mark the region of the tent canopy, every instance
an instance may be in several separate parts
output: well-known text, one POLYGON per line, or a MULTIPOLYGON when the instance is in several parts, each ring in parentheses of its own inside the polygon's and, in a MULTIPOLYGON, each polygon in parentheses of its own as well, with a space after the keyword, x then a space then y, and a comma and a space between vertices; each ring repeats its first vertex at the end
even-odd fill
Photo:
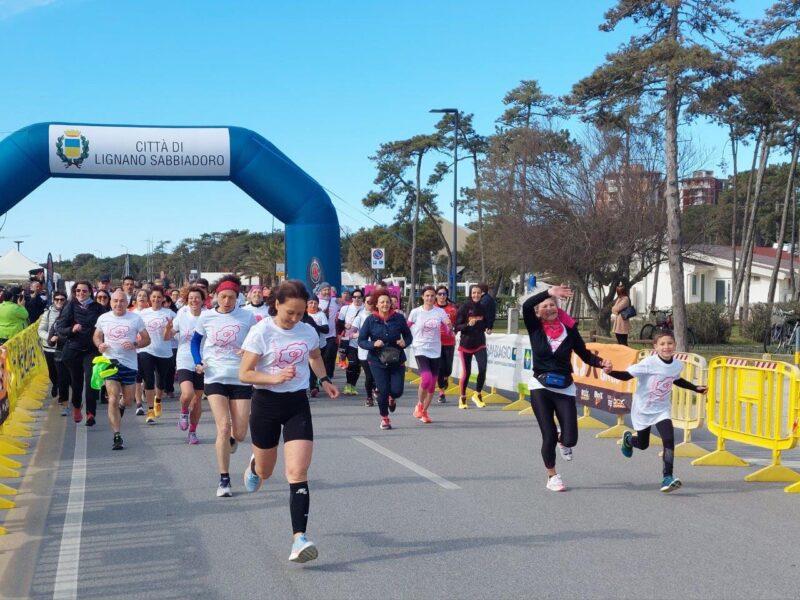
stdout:
POLYGON ((0 258, 0 281, 7 282, 23 283, 28 281, 30 276, 29 270, 43 268, 39 264, 28 258, 16 249, 12 249, 0 258))

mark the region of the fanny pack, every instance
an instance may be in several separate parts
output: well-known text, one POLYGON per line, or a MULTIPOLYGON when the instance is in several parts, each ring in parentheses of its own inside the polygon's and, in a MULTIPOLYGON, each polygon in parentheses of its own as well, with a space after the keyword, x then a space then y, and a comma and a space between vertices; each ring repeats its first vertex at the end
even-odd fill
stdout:
POLYGON ((573 382, 572 376, 556 373, 543 373, 535 377, 539 382, 546 387, 561 389, 568 388, 573 382))
POLYGON ((380 349, 377 354, 380 361, 383 365, 390 366, 399 363, 401 359, 401 351, 397 347, 387 346, 380 349))

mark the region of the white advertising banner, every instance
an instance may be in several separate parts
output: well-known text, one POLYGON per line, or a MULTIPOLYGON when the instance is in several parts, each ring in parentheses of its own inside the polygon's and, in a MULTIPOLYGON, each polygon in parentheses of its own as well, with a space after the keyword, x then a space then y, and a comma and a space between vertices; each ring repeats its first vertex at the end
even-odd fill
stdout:
MULTIPOLYGON (((494 386, 499 390, 518 393, 518 383, 526 383, 532 375, 532 361, 529 337, 523 335, 503 334, 486 335, 487 347, 487 374, 485 384, 486 388, 494 386)), ((452 373, 453 378, 460 379, 462 372, 457 340, 452 373)), ((471 371, 473 375, 477 374, 477 363, 474 363, 471 371)), ((415 362, 412 368, 417 368, 415 362)), ((467 359, 470 355, 464 355, 467 359)))
POLYGON ((99 175, 129 177, 228 177, 230 173, 230 137, 228 128, 183 128, 127 127, 51 124, 49 128, 49 165, 51 174, 61 176, 65 175, 86 176, 99 175))

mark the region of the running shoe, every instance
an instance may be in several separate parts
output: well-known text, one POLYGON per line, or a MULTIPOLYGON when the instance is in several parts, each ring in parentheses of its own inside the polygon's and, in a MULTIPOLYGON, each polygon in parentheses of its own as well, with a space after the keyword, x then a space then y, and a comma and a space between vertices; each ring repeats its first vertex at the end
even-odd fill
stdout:
POLYGON ((374 405, 374 401, 372 397, 373 396, 368 396, 365 401, 365 406, 369 407, 373 407, 374 405))
POLYGON ((426 410, 423 410, 419 419, 421 422, 427 424, 432 423, 432 421, 428 414, 426 410))
POLYGON ((65 404, 63 405, 61 405, 61 416, 68 416, 69 412, 68 406, 65 404))
POLYGON ((181 413, 179 419, 178 424, 178 428, 182 431, 188 430, 189 426, 189 413, 181 413))
POLYGON ((392 429, 392 426, 389 417, 383 417, 381 418, 380 429, 383 430, 388 430, 392 429))
POLYGON ((119 432, 115 432, 113 438, 112 450, 121 450, 124 448, 123 444, 123 440, 121 435, 119 432))
POLYGON ((305 534, 301 534, 298 538, 294 540, 289 558, 289 561, 300 563, 305 563, 313 560, 318 557, 318 550, 314 543, 306 538, 305 534))
POLYGON ((482 398, 481 394, 476 393, 472 395, 471 400, 476 407, 480 408, 484 408, 486 405, 482 398))
POLYGON ((633 447, 631 443, 632 433, 629 431, 625 431, 622 438, 621 447, 621 453, 627 458, 631 458, 633 453, 633 447))
POLYGON ((187 436, 187 440, 190 445, 195 445, 199 444, 199 440, 196 434, 196 432, 192 431, 190 431, 187 436))
POLYGON ((465 410, 468 409, 468 405, 465 396, 461 396, 459 399, 459 409, 465 410))
POLYGON ((559 442, 559 447, 562 458, 566 461, 572 461, 573 457, 573 450, 571 447, 567 447, 560 443, 559 442))
POLYGON ((72 411, 74 423, 80 423, 82 420, 83 416, 80 408, 77 408, 73 407, 72 411))
POLYGON ((162 414, 161 400, 157 398, 155 400, 154 411, 155 417, 160 418, 162 414))
POLYGON ((155 413, 153 409, 149 409, 147 413, 146 419, 146 423, 150 425, 152 425, 156 424, 156 420, 155 413))
POLYGON ((446 397, 444 393, 440 393, 438 399, 438 403, 443 404, 447 402, 447 401, 446 397))
POLYGON ((422 417, 424 411, 423 407, 421 403, 417 403, 414 408, 413 411, 413 417, 418 419, 422 417))
POLYGON ((390 412, 395 412, 396 408, 396 401, 392 396, 388 396, 388 408, 390 412))
POLYGON ((562 492, 566 490, 566 487, 563 482, 559 474, 557 474, 548 478, 546 488, 551 491, 558 492, 562 492))
POLYGON ((85 424, 87 427, 91 427, 95 425, 96 421, 93 413, 87 411, 86 416, 86 422, 85 424))
POLYGON ((312 398, 316 398, 317 397, 319 393, 319 389, 315 387, 314 387, 310 389, 310 394, 312 398))
POLYGON ((137 404, 136 406, 136 410, 135 414, 138 416, 144 416, 146 413, 144 408, 142 404, 137 404))
POLYGON ((674 476, 664 476, 661 483, 660 491, 665 493, 669 493, 674 491, 678 489, 682 486, 682 482, 677 478, 672 477, 674 476))
POLYGON ((231 497, 232 495, 231 482, 229 478, 221 478, 216 492, 216 497, 231 497))
POLYGON ((244 482, 244 486, 247 491, 252 493, 257 491, 261 488, 263 481, 254 471, 254 455, 251 455, 251 458, 245 471, 243 476, 244 482))
POLYGON ((239 443, 238 442, 235 438, 231 437, 229 438, 230 444, 230 454, 235 454, 238 448, 239 443))

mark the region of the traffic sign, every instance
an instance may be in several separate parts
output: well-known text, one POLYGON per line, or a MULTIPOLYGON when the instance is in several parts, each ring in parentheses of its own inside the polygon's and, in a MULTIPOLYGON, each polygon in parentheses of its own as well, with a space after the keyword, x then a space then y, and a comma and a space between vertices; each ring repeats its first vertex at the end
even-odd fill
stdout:
POLYGON ((372 248, 371 255, 371 261, 372 269, 385 269, 385 253, 383 248, 372 248))

